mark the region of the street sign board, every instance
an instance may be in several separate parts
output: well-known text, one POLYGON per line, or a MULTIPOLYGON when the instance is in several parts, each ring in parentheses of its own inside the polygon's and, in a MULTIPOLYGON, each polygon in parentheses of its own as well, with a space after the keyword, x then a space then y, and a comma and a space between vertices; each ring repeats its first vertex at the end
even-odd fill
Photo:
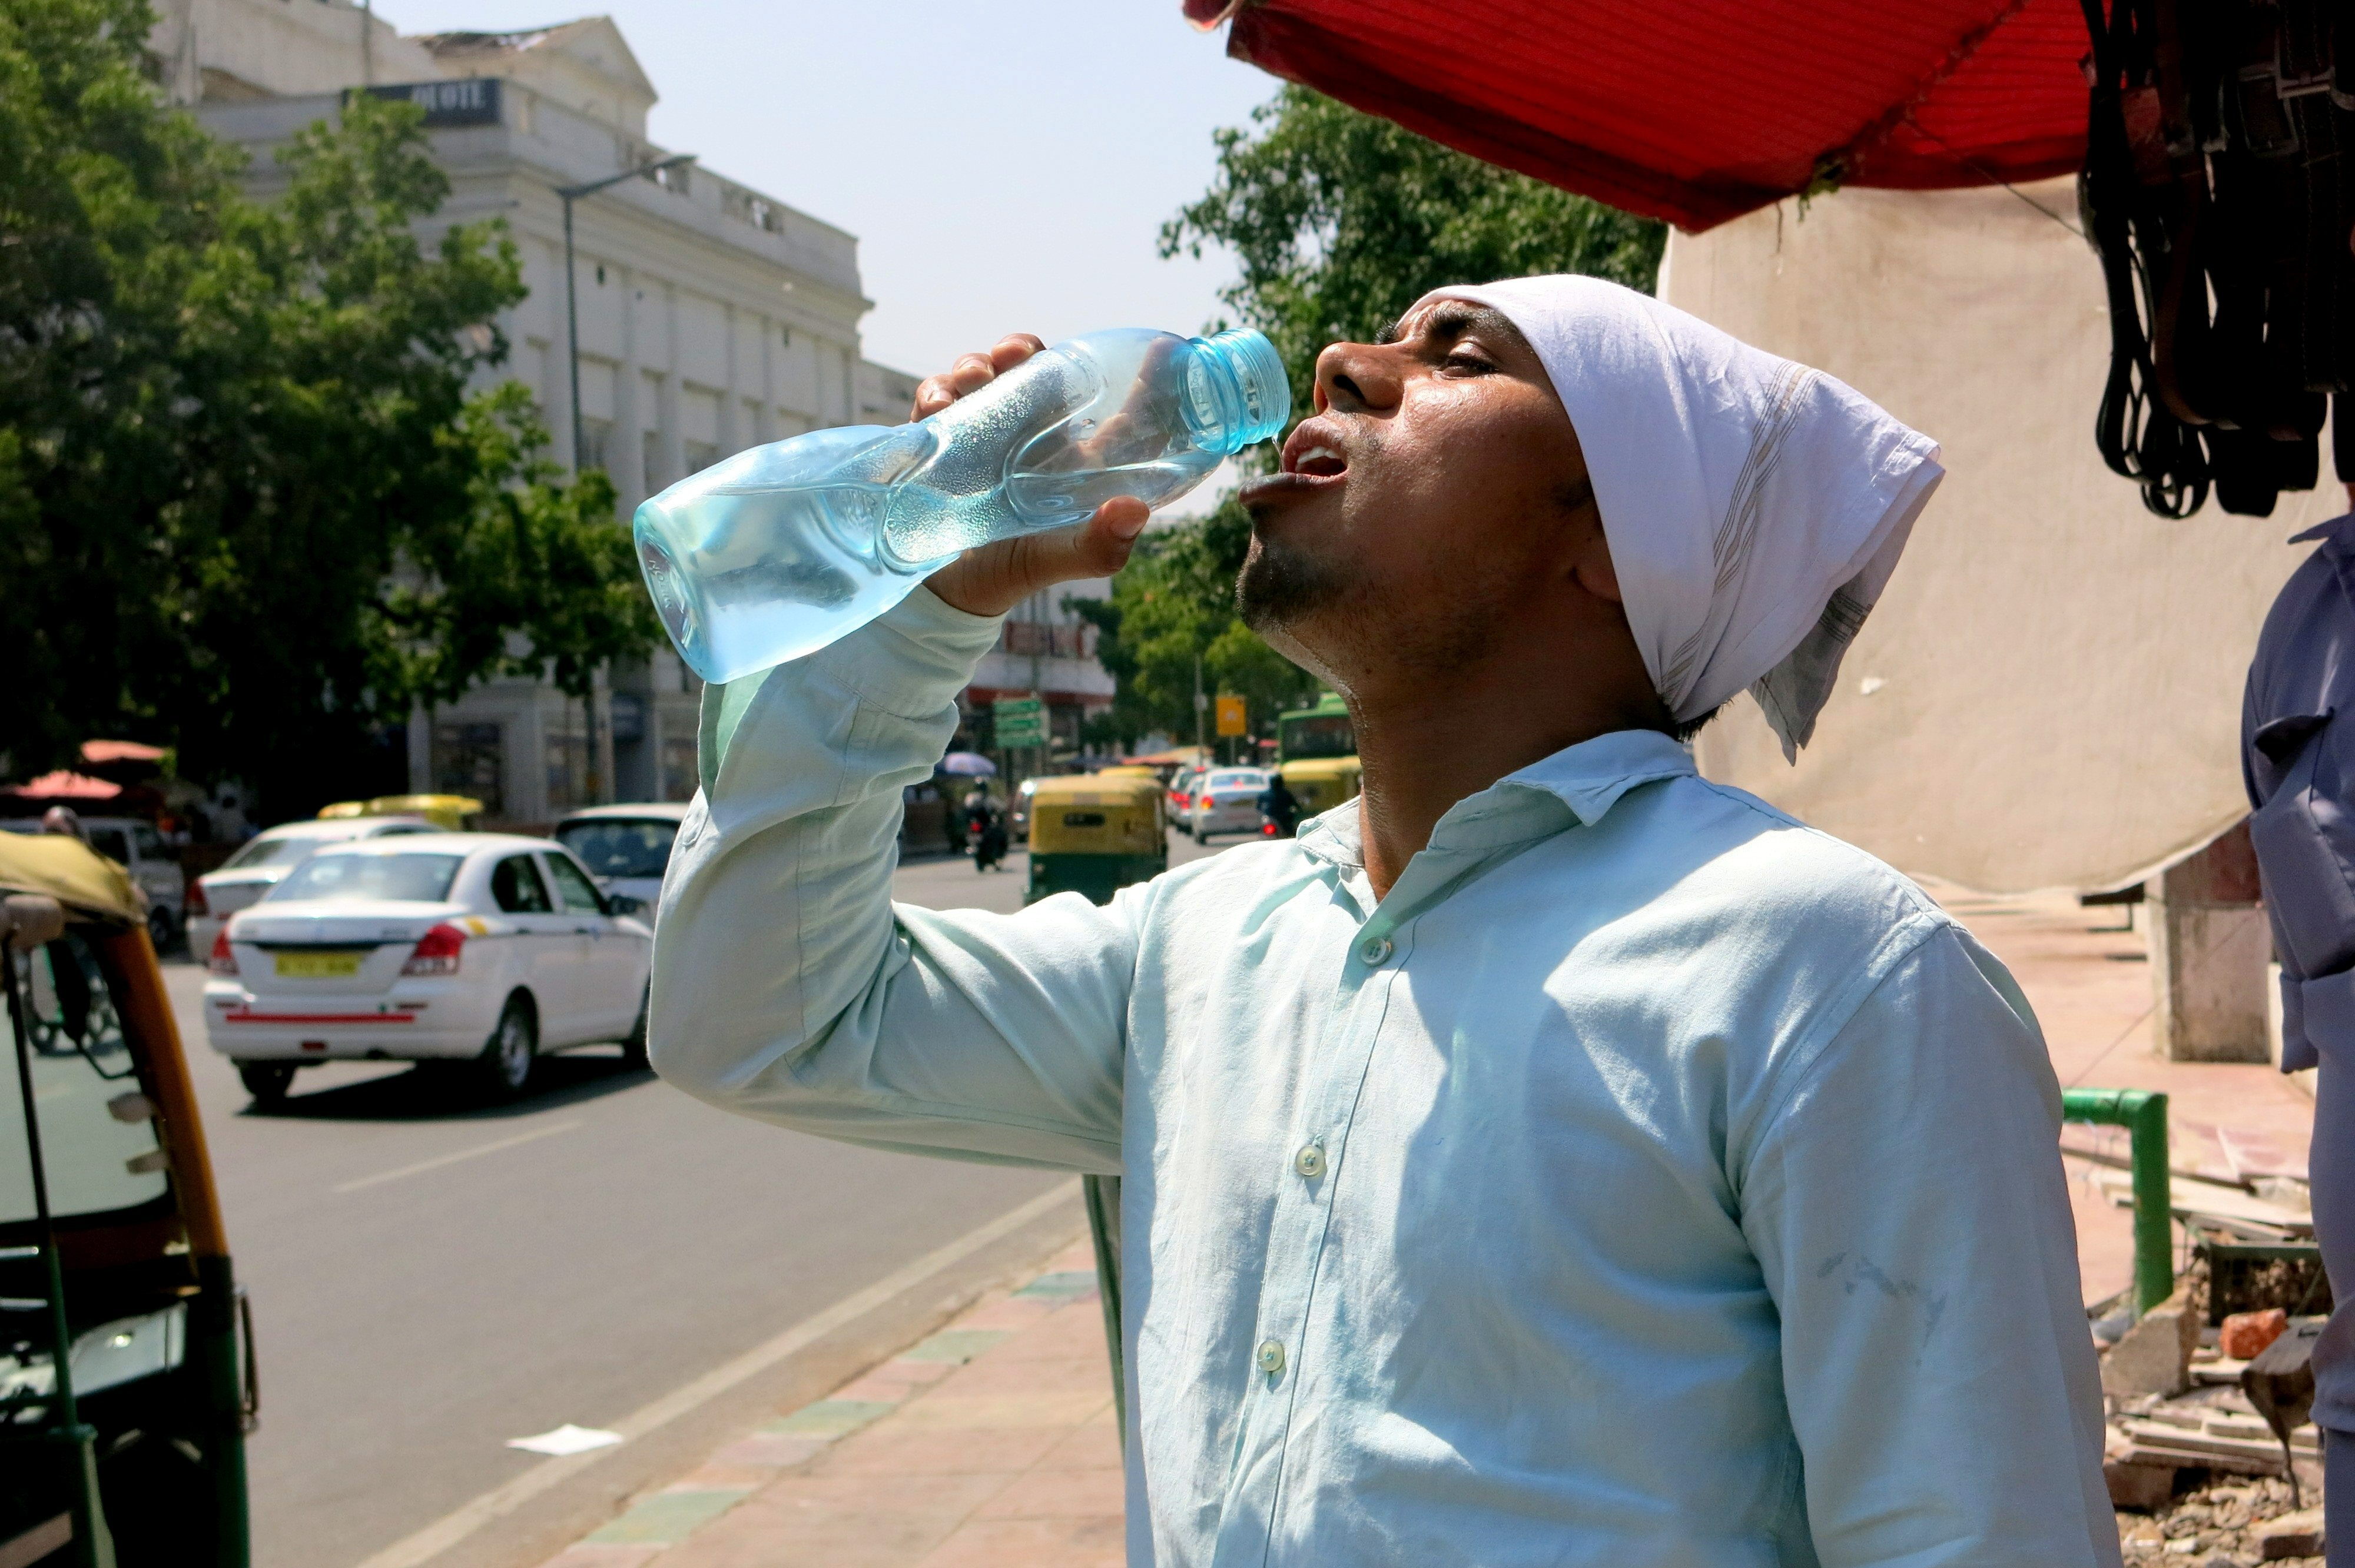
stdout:
POLYGON ((1048 738, 1043 702, 1036 697, 996 699, 993 705, 993 720, 996 744, 1002 748, 1043 746, 1048 738))
POLYGON ((1216 698, 1216 733, 1220 737, 1241 736, 1247 733, 1246 700, 1241 696, 1222 694, 1216 698))

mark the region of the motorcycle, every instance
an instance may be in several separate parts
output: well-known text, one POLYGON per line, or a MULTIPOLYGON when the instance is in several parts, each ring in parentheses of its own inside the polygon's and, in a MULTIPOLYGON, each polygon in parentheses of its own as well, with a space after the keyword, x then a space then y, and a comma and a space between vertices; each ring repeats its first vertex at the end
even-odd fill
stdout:
POLYGON ((1008 835, 1003 813, 994 801, 965 808, 964 815, 977 872, 987 872, 999 864, 1007 853, 1008 835))

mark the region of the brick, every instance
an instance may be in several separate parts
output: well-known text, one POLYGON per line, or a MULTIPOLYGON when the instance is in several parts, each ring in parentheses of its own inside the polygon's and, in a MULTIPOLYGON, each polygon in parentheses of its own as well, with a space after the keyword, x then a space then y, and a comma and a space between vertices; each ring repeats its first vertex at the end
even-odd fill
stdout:
POLYGON ((1098 1281, 1094 1270, 1071 1270, 1041 1275, 1013 1293, 1018 1298, 1068 1298, 1096 1295, 1098 1281))
POLYGON ((831 1399, 814 1403, 781 1419, 762 1425, 761 1432, 768 1436, 836 1438, 858 1430, 895 1407, 890 1402, 831 1399))
POLYGON ((538 1568, 642 1568, 667 1548, 660 1544, 623 1545, 582 1542, 575 1545, 540 1564, 538 1568))
POLYGON ((1117 1519, 977 1520, 963 1527, 922 1562, 924 1568, 1034 1568, 1050 1563, 1057 1568, 1121 1568, 1124 1562, 1124 1528, 1117 1519))
POLYGON ((2190 1357, 2198 1341, 2200 1325, 2183 1293, 2179 1291, 2146 1313, 2101 1359, 2101 1378, 2104 1393, 2118 1399, 2150 1393, 2174 1395, 2190 1387, 2190 1357))
POLYGON ((2104 1475, 2114 1508, 2153 1512, 2167 1504, 2173 1496, 2178 1472, 2177 1467, 2113 1461, 2104 1462, 2104 1475))
POLYGON ((2318 1508, 2285 1515, 2258 1526, 2253 1533, 2262 1560, 2271 1562, 2321 1555, 2325 1551, 2324 1511, 2318 1508))
POLYGON ((805 1463, 825 1448, 826 1441, 820 1438, 786 1436, 756 1431, 715 1452, 709 1462, 712 1465, 781 1469, 805 1463))
POLYGON ((749 1495, 748 1490, 732 1489, 722 1490, 684 1490, 661 1493, 640 1500, 623 1515, 586 1538, 589 1542, 626 1544, 650 1542, 669 1543, 680 1542, 749 1495))
POLYGON ((2287 1315, 2281 1308, 2232 1314, 2224 1319, 2220 1328, 2219 1349, 2223 1357, 2243 1361, 2252 1360, 2281 1336, 2287 1327, 2287 1315))
POLYGON ((900 1359, 922 1361, 945 1361, 961 1365, 1010 1337, 1006 1330, 987 1330, 953 1329, 937 1333, 904 1352, 900 1359))
POLYGON ((1123 1474, 1117 1469, 1049 1469, 1042 1466, 1022 1475, 979 1510, 979 1519, 1099 1518, 1119 1520, 1124 1515, 1124 1491, 1123 1474))

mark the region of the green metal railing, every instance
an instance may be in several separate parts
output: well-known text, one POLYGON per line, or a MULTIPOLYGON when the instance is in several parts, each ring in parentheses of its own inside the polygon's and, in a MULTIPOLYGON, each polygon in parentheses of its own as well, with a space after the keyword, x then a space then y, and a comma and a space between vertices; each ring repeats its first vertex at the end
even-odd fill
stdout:
POLYGON ((2131 1181, 2135 1202, 2135 1311, 2137 1318, 2164 1301, 2174 1290, 2174 1277, 2167 1097, 2164 1093, 2126 1089, 2072 1089, 2062 1092, 2064 1120, 2122 1127, 2129 1129, 2131 1181))

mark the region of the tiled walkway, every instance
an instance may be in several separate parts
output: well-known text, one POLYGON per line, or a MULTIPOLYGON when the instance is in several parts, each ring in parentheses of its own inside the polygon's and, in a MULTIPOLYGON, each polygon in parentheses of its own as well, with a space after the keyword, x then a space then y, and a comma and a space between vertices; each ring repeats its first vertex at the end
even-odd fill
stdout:
MULTIPOLYGON (((986 1298, 944 1330, 815 1404, 780 1416, 710 1456, 698 1470, 633 1500, 622 1516, 541 1568, 974 1568, 999 1564, 1111 1568, 1122 1560, 1122 1481, 1099 1299, 1085 1243, 1069 1248, 1026 1287, 986 1298)), ((2175 1165, 2194 1170, 2226 1170, 2222 1136, 2272 1146, 2302 1160, 2312 1101, 2269 1066, 2167 1064, 2150 1054, 2151 988, 2143 938, 2107 910, 2083 910, 2065 895, 1980 898, 1936 888, 1954 911, 2012 969, 2040 1013, 2060 1081, 2071 1086, 2159 1088, 2170 1093, 2175 1165)), ((2094 1187, 2096 1164, 2069 1159, 2087 1298, 2095 1301, 2126 1286, 2132 1267, 2131 1218, 2094 1187)), ((2071 1128, 2068 1140, 2097 1143, 2097 1129, 2071 1128)))
POLYGON ((1122 1561, 1122 1479, 1100 1300, 1084 1242, 1058 1256, 1039 1277, 1018 1289, 987 1297, 943 1330, 818 1402, 779 1417, 712 1455, 699 1469, 635 1499, 619 1518, 543 1565, 551 1568, 996 1568, 1000 1565, 1114 1568, 1122 1561))
MULTIPOLYGON (((1984 898, 1932 884, 1929 889, 2010 969, 2038 1012, 2057 1075, 2063 1087, 2149 1089, 2169 1095, 2170 1165, 2182 1170, 2232 1179, 2223 1139, 2230 1137, 2243 1154, 2264 1148, 2302 1176, 2313 1111, 2311 1094, 2268 1065, 2170 1063, 2153 1054, 2154 994, 2145 934, 2124 927, 2123 909, 2081 907, 2065 894, 1984 898)), ((2104 1166, 2068 1157, 2084 1292, 2092 1303, 2126 1287, 2132 1273, 2132 1213, 2113 1204, 2095 1184, 2104 1166)), ((2124 1128, 2067 1128, 2062 1143, 2123 1157, 2127 1150, 2124 1128)))

